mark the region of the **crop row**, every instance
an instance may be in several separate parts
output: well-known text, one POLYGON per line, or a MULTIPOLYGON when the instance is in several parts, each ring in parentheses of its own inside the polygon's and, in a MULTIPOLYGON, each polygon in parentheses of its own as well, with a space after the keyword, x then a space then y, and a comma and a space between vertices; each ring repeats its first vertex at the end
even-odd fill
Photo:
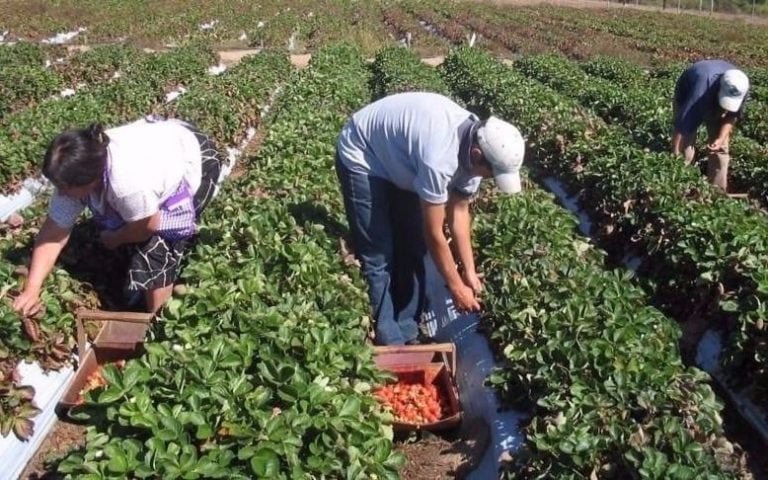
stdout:
POLYGON ((638 255, 643 260, 638 272, 652 281, 654 300, 675 318, 693 325, 702 320, 733 331, 722 364, 733 381, 755 386, 756 399, 763 398, 768 390, 768 332, 764 329, 768 251, 768 226, 763 215, 718 193, 693 171, 669 155, 648 153, 628 142, 623 130, 607 125, 585 111, 572 101, 511 69, 478 54, 479 59, 472 65, 489 78, 485 85, 467 81, 455 92, 471 105, 492 110, 519 123, 529 134, 530 154, 537 168, 559 177, 570 191, 580 194, 580 204, 593 216, 595 234, 606 248, 620 259, 624 255, 638 255))
MULTIPOLYGON (((671 142, 671 128, 672 106, 668 95, 659 92, 660 87, 636 85, 628 88, 599 77, 590 76, 575 63, 555 55, 543 55, 523 58, 516 63, 516 68, 531 77, 543 82, 557 90, 575 98, 583 105, 595 111, 606 121, 626 128, 639 145, 660 152, 667 151, 671 142)), ((766 202, 766 185, 768 181, 768 151, 758 143, 748 138, 736 136, 731 141, 732 160, 729 174, 733 188, 751 193, 756 199, 766 202)))
MULTIPOLYGON (((219 84, 206 80, 192 88, 180 111, 188 121, 207 120, 199 126, 215 138, 220 145, 227 145, 232 138, 230 123, 245 130, 257 126, 260 119, 258 106, 266 104, 277 85, 290 74, 290 64, 283 54, 263 53, 257 56, 249 57, 217 78, 219 84), (213 98, 227 106, 225 121, 218 124, 209 119, 208 101, 213 98)), ((0 356, 3 367, 0 371, 0 389, 13 379, 15 367, 21 358, 39 361, 44 369, 58 369, 69 360, 74 345, 73 330, 74 320, 71 313, 78 306, 96 306, 99 302, 87 282, 81 283, 63 271, 57 271, 47 285, 43 298, 47 312, 40 322, 40 340, 34 343, 21 331, 21 322, 5 301, 0 305, 1 329, 4 341, 0 356)), ((62 259, 67 269, 74 269, 76 278, 84 281, 88 280, 104 289, 110 287, 110 279, 117 280, 116 291, 121 291, 124 273, 98 244, 91 225, 76 230, 62 259), (89 272, 99 272, 91 278, 85 276, 89 272)), ((2 241, 0 248, 5 256, 12 255, 15 250, 25 249, 37 224, 37 220, 27 225, 24 230, 2 241)), ((0 275, 9 288, 16 286, 13 262, 6 262, 0 275)), ((40 202, 24 214, 44 217, 44 205, 40 202)))
POLYGON ((106 6, 93 0, 79 2, 64 1, 54 16, 46 9, 30 9, 25 3, 12 1, 3 12, 0 28, 10 30, 12 37, 38 40, 58 32, 72 31, 82 27, 88 29, 72 39, 73 43, 96 44, 128 41, 136 45, 159 47, 177 43, 181 39, 202 40, 224 46, 254 46, 266 48, 287 48, 295 52, 306 51, 340 39, 355 42, 373 50, 386 41, 387 34, 380 15, 382 6, 381 2, 353 2, 294 0, 284 2, 272 0, 253 4, 216 1, 201 6, 175 0, 152 5, 152 21, 136 24, 135 12, 147 6, 135 0, 106 6))
POLYGON ((675 16, 645 12, 631 12, 612 9, 586 12, 573 9, 557 9, 550 7, 545 7, 542 12, 546 17, 559 19, 562 23, 581 29, 585 34, 608 33, 619 41, 629 41, 636 49, 650 53, 654 60, 665 62, 672 60, 690 61, 707 57, 729 58, 746 65, 759 65, 764 62, 766 51, 765 46, 767 38, 763 28, 733 28, 733 22, 689 15, 683 23, 675 16))
MULTIPOLYGON (((504 366, 490 378, 510 404, 534 406, 535 417, 528 428, 528 446, 523 466, 509 466, 509 477, 537 478, 542 475, 555 478, 611 477, 688 478, 728 478, 728 472, 739 465, 735 457, 728 454, 718 412, 721 408, 702 373, 683 368, 675 343, 678 333, 675 323, 647 304, 648 299, 640 289, 631 285, 631 275, 605 269, 605 255, 576 234, 576 221, 570 213, 554 204, 551 196, 532 186, 522 195, 510 198, 496 196, 482 201, 475 224, 482 268, 486 275, 486 313, 483 320, 497 351, 505 358, 504 366)), ((462 50, 448 57, 444 66, 445 79, 460 93, 472 89, 488 70, 475 68, 490 60, 470 50, 462 50)))
POLYGON ((8 67, 14 67, 26 65, 52 65, 58 62, 68 55, 66 48, 62 46, 45 45, 32 42, 15 42, 17 43, 0 44, 0 69, 8 67))
MULTIPOLYGON (((133 63, 139 61, 141 51, 133 47, 118 45, 107 45, 59 59, 53 63, 49 60, 47 64, 29 59, 33 54, 20 56, 26 61, 0 65, 0 75, 4 79, 0 86, 0 121, 11 112, 25 108, 57 95, 66 88, 73 89, 86 85, 93 85, 108 80, 133 63)), ((13 48, 23 44, 16 44, 13 48)))
POLYGON ((371 81, 371 89, 373 93, 373 98, 376 99, 396 93, 426 89, 445 95, 449 93, 436 70, 424 67, 422 63, 410 50, 397 47, 390 47, 377 52, 372 67, 373 75, 371 81))
POLYGON ((33 173, 41 160, 48 142, 62 130, 96 121, 111 125, 118 124, 148 113, 165 100, 166 91, 177 86, 188 84, 196 78, 205 75, 207 68, 214 62, 215 56, 209 47, 198 44, 190 44, 167 53, 151 54, 141 57, 139 61, 126 66, 124 78, 92 88, 80 94, 55 101, 45 102, 7 117, 0 132, 0 155, 3 159, 0 169, 0 184, 6 193, 14 188, 26 176, 33 173))
POLYGON ((387 41, 388 30, 410 31, 419 44, 431 49, 446 47, 445 37, 454 43, 462 39, 462 30, 475 32, 515 52, 536 52, 556 50, 577 58, 586 58, 600 53, 633 58, 644 63, 721 56, 750 65, 764 64, 766 37, 759 26, 741 25, 735 30, 731 22, 689 17, 682 23, 667 15, 610 9, 605 10, 564 8, 559 6, 529 7, 471 4, 458 4, 444 0, 392 2, 352 2, 296 0, 284 1, 267 0, 254 4, 216 0, 201 6, 177 0, 152 5, 153 22, 133 23, 134 12, 145 7, 141 2, 134 0, 104 6, 94 0, 64 0, 55 12, 47 8, 37 8, 22 0, 9 0, 3 13, 0 30, 10 29, 12 36, 36 39, 85 26, 88 30, 75 37, 74 42, 95 43, 125 41, 148 46, 166 45, 182 38, 202 38, 224 45, 245 45, 285 48, 292 37, 291 45, 296 51, 307 50, 339 38, 361 44, 369 55, 387 41), (436 28, 436 34, 426 33, 409 11, 436 28))
POLYGON ((90 396, 92 403, 81 414, 91 419, 85 450, 70 454, 58 468, 75 478, 121 478, 128 472, 137 477, 192 478, 396 478, 403 457, 394 453, 377 402, 366 393, 380 378, 373 365, 370 349, 365 345, 366 301, 359 277, 340 262, 336 225, 342 218, 332 165, 334 139, 346 116, 369 97, 367 72, 359 49, 338 47, 317 52, 309 66, 283 89, 266 124, 267 137, 243 176, 226 186, 205 215, 201 235, 184 274, 187 292, 170 303, 144 358, 128 362, 123 372, 108 370, 109 387, 90 396))
MULTIPOLYGON (((721 408, 702 373, 683 368, 675 344, 678 331, 674 322, 647 305, 643 291, 631 285, 628 275, 604 270, 604 255, 575 233, 576 222, 571 214, 554 203, 552 197, 529 184, 526 194, 506 199, 486 189, 476 207, 476 241, 487 277, 485 327, 505 364, 490 379, 508 403, 536 405, 528 433, 527 450, 520 465, 510 466, 509 474, 532 478, 543 475, 554 478, 582 478, 594 472, 602 477, 631 478, 641 472, 650 478, 689 478, 700 474, 710 478, 727 478, 727 471, 738 466, 737 458, 729 454, 718 413, 721 408)), ((398 93, 408 88, 444 93, 448 85, 407 49, 392 49, 379 52, 372 65, 377 95, 398 93)), ((461 84, 474 66, 466 51, 447 58, 445 72, 451 84, 461 84)))
MULTIPOLYGON (((651 90, 671 105, 671 100, 674 90, 674 84, 685 66, 671 64, 665 70, 653 72, 661 81, 657 81, 639 66, 623 60, 606 57, 600 57, 580 65, 588 74, 608 80, 622 87, 645 91, 651 90)), ((738 125, 738 132, 743 134, 759 143, 764 147, 768 144, 768 107, 763 90, 768 87, 768 77, 763 69, 747 69, 751 84, 749 99, 747 103, 745 117, 738 125)), ((745 148, 756 149, 754 145, 739 139, 736 146, 745 148)))

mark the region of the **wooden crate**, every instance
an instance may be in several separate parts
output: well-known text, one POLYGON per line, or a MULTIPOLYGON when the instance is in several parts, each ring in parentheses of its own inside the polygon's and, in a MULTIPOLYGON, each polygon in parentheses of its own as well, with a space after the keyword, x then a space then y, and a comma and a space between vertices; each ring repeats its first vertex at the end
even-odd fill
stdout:
POLYGON ((64 394, 59 401, 57 409, 60 415, 66 415, 72 407, 78 405, 78 397, 91 374, 103 365, 119 360, 137 357, 142 353, 144 339, 154 314, 130 312, 113 312, 81 309, 76 312, 76 317, 78 348, 78 367, 64 394), (86 350, 86 332, 84 326, 85 321, 101 322, 101 326, 90 348, 86 350))
POLYGON ((461 423, 463 416, 457 385, 455 380, 456 364, 455 345, 450 343, 410 346, 386 346, 374 347, 374 359, 377 366, 383 370, 391 372, 398 377, 398 381, 409 383, 433 384, 448 404, 448 412, 444 417, 436 422, 419 424, 399 421, 393 423, 394 431, 414 431, 418 430, 441 431, 457 428, 461 423))

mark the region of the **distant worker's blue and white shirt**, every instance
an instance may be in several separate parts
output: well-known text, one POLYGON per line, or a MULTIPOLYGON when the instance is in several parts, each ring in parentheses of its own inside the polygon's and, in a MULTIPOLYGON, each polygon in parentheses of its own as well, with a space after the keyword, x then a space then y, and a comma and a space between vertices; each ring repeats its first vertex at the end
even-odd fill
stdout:
MULTIPOLYGON (((697 62, 685 70, 677 81, 674 100, 676 109, 674 124, 675 129, 684 135, 692 135, 704 121, 715 118, 721 110, 718 99, 720 92, 720 81, 726 71, 738 69, 734 65, 726 61, 714 59, 697 62)), ((738 119, 743 115, 744 107, 746 102, 742 101, 738 111, 727 113, 738 119)))
POLYGON ((411 92, 388 96, 365 107, 353 115, 343 129, 339 137, 337 147, 341 162, 351 171, 384 179, 404 190, 415 192, 421 199, 434 204, 446 203, 451 190, 467 196, 476 194, 482 178, 472 174, 469 158, 471 128, 479 119, 470 112, 444 96, 423 92, 411 92))

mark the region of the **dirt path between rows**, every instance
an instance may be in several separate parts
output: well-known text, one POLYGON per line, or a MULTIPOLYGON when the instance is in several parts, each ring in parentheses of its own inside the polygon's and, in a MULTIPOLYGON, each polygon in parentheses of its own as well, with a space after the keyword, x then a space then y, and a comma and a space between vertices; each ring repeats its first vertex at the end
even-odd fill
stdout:
POLYGON ((768 25, 768 17, 760 16, 753 16, 746 14, 742 14, 719 12, 709 13, 709 11, 685 10, 678 11, 674 0, 669 0, 669 7, 665 10, 656 6, 641 5, 632 3, 623 3, 592 0, 465 0, 468 1, 486 3, 491 3, 497 5, 509 5, 530 6, 544 4, 564 7, 604 9, 608 8, 621 9, 627 9, 659 13, 672 14, 676 15, 681 14, 687 14, 706 17, 710 17, 719 20, 739 21, 752 24, 761 25, 768 25))

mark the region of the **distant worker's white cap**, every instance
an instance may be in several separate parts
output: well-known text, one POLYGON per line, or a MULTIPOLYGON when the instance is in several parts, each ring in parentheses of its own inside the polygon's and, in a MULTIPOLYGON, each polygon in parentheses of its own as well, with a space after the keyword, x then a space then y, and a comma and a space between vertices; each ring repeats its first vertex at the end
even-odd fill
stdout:
POLYGON ((726 71, 722 76, 720 82, 720 87, 718 95, 719 103, 722 108, 730 112, 737 112, 740 108, 749 88, 749 80, 746 74, 740 70, 734 69, 726 71))
POLYGON ((485 158, 490 164, 492 168, 496 184, 501 191, 508 194, 521 192, 521 186, 520 169, 524 159, 525 145, 523 137, 515 126, 496 117, 491 116, 477 131, 477 142, 485 158))

